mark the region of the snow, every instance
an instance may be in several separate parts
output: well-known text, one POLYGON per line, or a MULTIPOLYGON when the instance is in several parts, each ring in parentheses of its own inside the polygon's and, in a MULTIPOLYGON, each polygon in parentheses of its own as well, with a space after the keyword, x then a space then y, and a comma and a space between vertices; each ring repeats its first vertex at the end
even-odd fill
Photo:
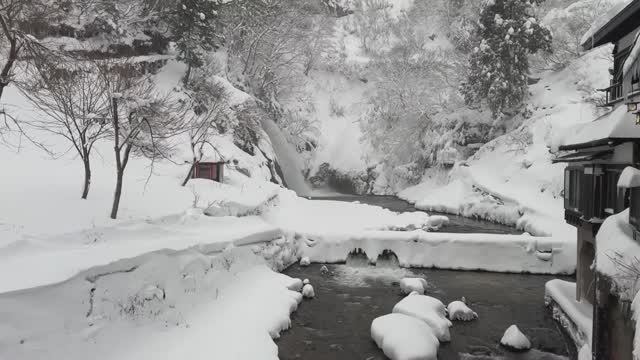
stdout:
POLYGON ((634 167, 629 166, 624 169, 619 178, 617 185, 618 188, 629 188, 640 187, 640 171, 634 167))
POLYGON ((591 347, 589 345, 585 344, 580 349, 578 353, 578 360, 592 360, 593 356, 591 349, 591 347))
POLYGON ((592 342, 592 322, 593 310, 592 305, 586 301, 578 302, 576 299, 576 284, 559 279, 555 279, 547 282, 545 286, 545 302, 548 306, 552 301, 559 309, 553 308, 553 315, 569 333, 578 347, 586 345, 590 346, 592 342), (570 323, 566 323, 567 319, 570 323))
POLYGON ((315 296, 315 294, 313 286, 310 284, 305 284, 302 289, 302 295, 306 298, 314 298, 315 296))
POLYGON ((629 208, 619 213, 608 217, 601 226, 596 236, 596 248, 595 269, 602 274, 611 277, 614 287, 612 291, 618 293, 623 300, 632 301, 638 289, 638 285, 634 276, 629 276, 628 270, 624 269, 622 264, 637 268, 640 257, 640 244, 634 240, 632 227, 629 223, 629 208))
POLYGON ((477 313, 473 311, 462 301, 453 301, 447 306, 447 310, 450 321, 451 320, 469 321, 477 319, 478 317, 477 313))
POLYGON ((531 344, 529 340, 520 330, 516 325, 511 325, 505 332, 503 336, 500 341, 501 344, 507 347, 512 348, 518 350, 527 350, 531 348, 531 344))
POLYGON ((309 266, 311 263, 310 259, 307 257, 302 257, 299 262, 300 266, 309 266))
POLYGON ((574 126, 562 141, 562 145, 580 144, 602 139, 631 138, 636 138, 640 137, 640 127, 636 125, 634 115, 628 112, 625 106, 619 106, 609 113, 594 121, 574 126))
MULTIPOLYGON (((277 347, 272 339, 290 326, 289 314, 297 308, 302 295, 288 289, 291 278, 273 271, 261 256, 246 247, 231 249, 213 257, 195 250, 154 253, 92 269, 61 283, 20 291, 0 294, 0 311, 3 321, 0 331, 0 359, 84 359, 88 353, 94 359, 125 359, 173 358, 206 359, 211 357, 210 349, 216 349, 216 356, 229 359, 277 359, 277 347)), ((286 256, 286 247, 282 247, 278 256, 286 256)))
POLYGON ((391 313, 374 319, 371 325, 371 336, 379 348, 381 348, 386 356, 392 360, 436 360, 439 342, 428 325, 424 322, 418 319, 403 314, 395 313, 391 313))
MULTIPOLYGON (((592 51, 573 61, 562 71, 548 71, 533 75, 541 79, 529 87, 531 94, 527 101, 531 115, 525 119, 517 118, 506 123, 507 133, 481 146, 474 155, 465 161, 459 161, 452 169, 427 169, 420 184, 400 191, 398 196, 415 204, 420 210, 444 212, 489 220, 513 226, 536 237, 549 237, 569 254, 575 251, 576 229, 564 222, 564 207, 562 194, 565 164, 552 163, 560 145, 567 143, 577 133, 583 134, 580 129, 595 126, 590 123, 601 114, 591 101, 595 89, 609 86, 608 74, 610 47, 606 46, 592 51), (500 165, 500 171, 496 171, 496 164, 500 165)), ((630 128, 637 133, 640 129, 631 121, 617 127, 607 124, 608 129, 616 129, 615 134, 627 132, 630 128)), ((548 256, 545 251, 537 252, 541 261, 548 256)), ((597 131, 589 131, 589 137, 597 131)))
POLYGON ((414 291, 420 294, 424 294, 426 289, 428 288, 428 284, 426 280, 422 278, 404 278, 400 280, 400 288, 403 294, 408 294, 414 291))
POLYGON ((403 299, 394 306, 392 312, 407 315, 423 321, 428 324, 439 341, 443 342, 447 342, 451 340, 449 328, 453 324, 445 317, 445 306, 441 301, 435 298, 428 296, 416 294, 410 294, 403 299))
POLYGON ((304 178, 302 173, 304 165, 295 148, 287 140, 278 126, 269 118, 261 115, 260 120, 263 128, 268 135, 278 160, 280 166, 283 172, 287 186, 301 196, 310 195, 311 189, 304 178))
POLYGON ((397 256, 401 267, 431 267, 449 269, 483 270, 501 272, 556 273, 572 274, 575 270, 575 244, 563 238, 520 235, 481 234, 425 232, 421 230, 409 231, 367 231, 332 233, 325 232, 304 233, 298 249, 301 256, 308 256, 312 262, 329 263, 344 262, 354 249, 362 249, 371 263, 375 263, 384 250, 391 251, 397 256))

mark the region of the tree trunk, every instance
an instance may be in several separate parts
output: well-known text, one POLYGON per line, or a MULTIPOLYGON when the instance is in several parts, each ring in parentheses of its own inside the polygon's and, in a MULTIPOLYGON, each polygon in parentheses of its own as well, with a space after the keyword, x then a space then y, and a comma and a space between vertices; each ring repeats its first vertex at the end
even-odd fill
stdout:
POLYGON ((9 53, 5 64, 0 74, 0 97, 1 99, 4 89, 10 84, 10 76, 11 70, 18 56, 17 38, 15 33, 9 28, 4 18, 5 17, 0 16, 0 25, 1 25, 5 35, 9 41, 9 53))
POLYGON ((91 181, 91 174, 90 163, 88 159, 83 161, 84 167, 84 186, 81 199, 87 199, 90 187, 91 181))
POLYGON ((123 179, 123 175, 124 169, 120 170, 121 169, 118 169, 117 174, 117 178, 112 208, 111 213, 111 219, 116 219, 119 208, 120 200, 122 192, 123 179))
POLYGON ((184 187, 190 179, 192 175, 193 171, 195 167, 196 163, 195 158, 194 161, 189 169, 189 170, 184 180, 181 185, 182 186, 184 187))

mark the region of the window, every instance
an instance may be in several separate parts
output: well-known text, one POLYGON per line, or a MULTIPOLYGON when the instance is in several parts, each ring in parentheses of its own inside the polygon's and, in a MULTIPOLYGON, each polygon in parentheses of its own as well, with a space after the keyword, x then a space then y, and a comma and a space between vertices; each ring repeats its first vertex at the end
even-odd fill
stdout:
POLYGON ((565 209, 571 209, 569 210, 579 211, 580 199, 580 190, 581 184, 580 182, 582 175, 583 170, 580 168, 575 168, 571 169, 566 169, 565 172, 564 196, 565 204, 565 209))
POLYGON ((621 207, 619 193, 617 185, 618 180, 620 176, 620 172, 616 171, 609 170, 604 173, 604 206, 605 216, 613 214, 619 212, 621 207))

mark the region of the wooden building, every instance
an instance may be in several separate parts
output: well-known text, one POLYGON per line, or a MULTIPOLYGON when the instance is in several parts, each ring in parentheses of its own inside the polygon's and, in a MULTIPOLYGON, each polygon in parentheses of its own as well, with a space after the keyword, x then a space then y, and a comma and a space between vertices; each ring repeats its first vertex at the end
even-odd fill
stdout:
POLYGON ((225 162, 221 161, 201 161, 194 164, 192 174, 192 178, 200 178, 207 179, 219 182, 223 182, 224 174, 224 170, 225 162))
POLYGON ((623 170, 629 166, 640 167, 640 114, 637 107, 640 96, 637 48, 640 31, 640 0, 633 0, 607 18, 606 22, 594 32, 582 46, 586 51, 610 42, 614 44, 613 52, 614 60, 609 88, 601 89, 605 94, 604 106, 611 108, 610 112, 592 122, 578 125, 559 149, 566 152, 554 161, 567 163, 564 181, 564 195, 565 221, 577 228, 577 261, 576 300, 590 302, 594 308, 592 350, 594 360, 632 360, 632 343, 634 328, 628 304, 623 301, 612 291, 611 280, 592 269, 597 249, 596 235, 604 219, 610 215, 618 213, 635 203, 633 207, 640 215, 640 189, 630 189, 618 186, 618 181, 623 170))

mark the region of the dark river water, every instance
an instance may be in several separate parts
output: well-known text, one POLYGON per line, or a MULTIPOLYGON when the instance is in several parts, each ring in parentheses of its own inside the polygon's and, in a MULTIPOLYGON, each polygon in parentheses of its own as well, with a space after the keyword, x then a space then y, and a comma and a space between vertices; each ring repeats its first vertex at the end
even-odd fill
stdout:
MULTIPOLYGON (((449 219, 449 224, 440 230, 443 232, 458 233, 485 233, 508 234, 521 234, 522 232, 512 227, 484 220, 467 218, 460 216, 427 211, 428 214, 435 215, 446 215, 449 219)), ((320 197, 314 198, 320 200, 333 200, 350 202, 355 201, 366 204, 376 205, 397 212, 408 212, 417 211, 413 205, 394 196, 360 196, 342 195, 340 196, 320 197)))
MULTIPOLYGON (((461 359, 526 359, 533 360, 576 359, 576 352, 573 343, 560 329, 544 304, 544 283, 556 276, 455 271, 432 269, 401 269, 392 261, 379 261, 377 266, 368 265, 366 259, 351 256, 346 264, 328 264, 329 274, 321 274, 321 264, 313 264, 308 267, 292 266, 284 271, 286 275, 303 279, 308 278, 315 289, 316 298, 304 301, 292 316, 292 327, 277 340, 280 360, 296 359, 317 360, 344 359, 381 360, 386 358, 370 337, 370 324, 376 317, 390 313, 394 305, 402 299, 398 282, 403 277, 424 277, 430 286, 426 294, 437 298, 446 304, 465 296, 469 306, 478 313, 478 319, 471 322, 455 322, 451 329, 451 342, 441 344, 438 354, 438 360, 461 359), (499 342, 505 330, 514 323, 531 339, 533 350, 522 353, 512 353, 501 347, 499 342)), ((515 232, 505 226, 481 221, 452 217, 451 227, 441 230, 451 232, 453 227, 460 232, 510 232, 515 232)), ((380 205, 396 211, 410 211, 412 206, 394 197, 356 197, 360 202, 380 205)), ((349 201, 357 199, 348 197, 349 201)))

